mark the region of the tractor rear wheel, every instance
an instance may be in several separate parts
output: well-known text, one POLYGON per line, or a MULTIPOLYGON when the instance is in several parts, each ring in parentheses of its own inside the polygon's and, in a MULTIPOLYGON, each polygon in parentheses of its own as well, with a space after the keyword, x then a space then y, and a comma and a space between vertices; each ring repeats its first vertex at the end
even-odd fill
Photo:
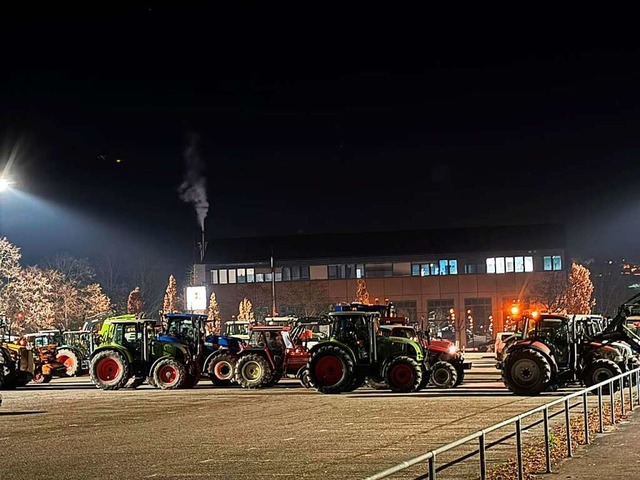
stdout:
POLYGON ((392 391, 398 393, 403 393, 414 392, 418 390, 422 382, 422 367, 414 358, 402 355, 393 358, 385 368, 384 378, 392 391))
POLYGON ((237 362, 235 370, 235 381, 244 388, 261 388, 267 386, 272 378, 272 372, 271 367, 267 361, 263 356, 256 354, 247 354, 240 357, 237 362))
POLYGON ((166 358, 159 361, 153 371, 153 379, 156 386, 164 390, 181 388, 186 381, 187 373, 182 363, 173 358, 166 358))
POLYGON ((422 371, 422 380, 417 390, 418 391, 422 390, 423 389, 428 385, 430 381, 430 377, 431 373, 429 369, 423 364, 421 369, 422 371))
POLYGON ((221 353, 211 360, 208 367, 209 377, 213 385, 222 387, 231 385, 234 379, 235 372, 235 368, 238 358, 237 356, 230 353, 221 353))
POLYGON ((90 378, 96 387, 105 390, 114 390, 122 388, 126 385, 130 377, 130 367, 126 358, 119 352, 115 350, 106 350, 98 352, 91 360, 90 365, 90 378))
POLYGON ((71 377, 79 375, 81 370, 80 367, 80 362, 77 355, 73 350, 64 348, 59 350, 56 358, 57 362, 63 364, 66 368, 66 375, 71 377))
POLYGON ((551 366, 548 360, 539 351, 528 348, 524 348, 510 352, 505 361, 502 375, 505 386, 518 395, 537 395, 544 391, 550 386, 551 380, 551 366))
MULTIPOLYGON (((585 385, 589 387, 619 375, 622 374, 622 370, 620 369, 619 365, 611 360, 603 358, 598 358, 587 364, 583 372, 582 378, 585 385)), ((602 394, 610 394, 610 385, 606 385, 602 387, 602 394)), ((614 391, 618 391, 620 387, 620 381, 616 381, 614 384, 614 391)))
POLYGON ((352 384, 354 373, 354 364, 352 359, 348 352, 344 349, 335 345, 322 345, 315 350, 309 360, 309 379, 313 388, 322 393, 329 394, 341 393, 348 390, 352 384))
POLYGON ((444 361, 437 361, 432 367, 430 380, 431 384, 438 388, 453 388, 456 384, 458 377, 458 373, 455 367, 450 362, 444 361))
POLYGON ((354 391, 363 386, 364 386, 367 381, 367 377, 360 375, 354 375, 353 378, 351 385, 344 391, 346 392, 350 392, 354 391))

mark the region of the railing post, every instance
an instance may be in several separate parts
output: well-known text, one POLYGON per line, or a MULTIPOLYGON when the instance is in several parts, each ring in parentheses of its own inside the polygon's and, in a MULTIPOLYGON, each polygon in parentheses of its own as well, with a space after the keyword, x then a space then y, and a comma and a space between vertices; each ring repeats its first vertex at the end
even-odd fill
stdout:
POLYGON ((598 394, 598 402, 599 424, 599 432, 602 433, 604 432, 603 408, 602 389, 601 385, 597 390, 598 394))
POLYGON ((584 426, 585 444, 589 444, 590 442, 589 431, 588 408, 588 400, 587 398, 588 392, 585 391, 583 394, 583 408, 584 422, 584 426))
POLYGON ((435 452, 429 459, 429 479, 431 480, 435 480, 436 478, 435 454, 435 452))
POLYGON ((633 374, 630 374, 626 377, 628 382, 629 403, 629 407, 630 411, 634 411, 633 398, 633 374))
POLYGON ((479 438, 479 445, 480 467, 480 476, 481 480, 486 480, 486 462, 485 439, 485 433, 483 430, 479 438))
POLYGON ((567 456, 572 458, 572 447, 570 427, 570 419, 569 400, 565 399, 564 403, 565 413, 566 434, 567 440, 567 456))
POLYGON ((523 480, 524 476, 523 466, 522 447, 521 419, 519 417, 516 421, 516 440, 517 452, 518 474, 518 480, 523 480))
POLYGON ((624 382, 622 379, 619 384, 620 386, 621 406, 621 415, 624 416, 625 414, 625 397, 624 386, 624 382))
POLYGON ((615 395, 613 382, 610 381, 609 384, 610 407, 611 409, 611 421, 612 425, 615 425, 616 421, 615 416, 615 395))
POLYGON ((545 453, 546 469, 546 473, 551 473, 551 460, 550 456, 549 435, 549 419, 548 408, 546 405, 543 411, 544 431, 545 453))

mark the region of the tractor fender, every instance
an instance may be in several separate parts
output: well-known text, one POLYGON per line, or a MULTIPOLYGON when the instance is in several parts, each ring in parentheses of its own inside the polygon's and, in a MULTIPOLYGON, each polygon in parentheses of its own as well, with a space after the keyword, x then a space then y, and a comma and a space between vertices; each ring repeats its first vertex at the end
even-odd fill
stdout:
POLYGON ((605 358, 610 360, 616 363, 620 363, 624 361, 624 357, 623 356, 618 349, 610 345, 605 345, 592 343, 591 346, 596 347, 585 355, 585 362, 589 362, 595 359, 600 358, 605 358))
POLYGON ((77 356, 79 360, 84 358, 79 349, 75 346, 71 345, 65 345, 67 344, 59 346, 56 348, 56 352, 58 352, 63 349, 70 350, 77 355, 77 356))
POLYGON ((356 357, 355 353, 352 348, 345 344, 341 342, 334 340, 330 340, 324 341, 318 343, 312 347, 309 351, 309 358, 322 346, 326 345, 330 345, 337 346, 343 349, 348 352, 352 359, 355 359, 356 357))
MULTIPOLYGON (((384 372, 388 364, 394 359, 400 356, 406 356, 408 355, 404 352, 398 352, 391 355, 385 359, 381 366, 380 371, 380 372, 384 372)), ((422 365, 424 364, 423 360, 421 360, 415 357, 413 357, 418 363, 422 365)))
POLYGON ((90 359, 92 359, 100 352, 107 350, 112 350, 117 351, 125 357, 129 363, 133 363, 133 358, 131 354, 124 348, 118 345, 111 344, 107 344, 95 349, 92 353, 90 359))

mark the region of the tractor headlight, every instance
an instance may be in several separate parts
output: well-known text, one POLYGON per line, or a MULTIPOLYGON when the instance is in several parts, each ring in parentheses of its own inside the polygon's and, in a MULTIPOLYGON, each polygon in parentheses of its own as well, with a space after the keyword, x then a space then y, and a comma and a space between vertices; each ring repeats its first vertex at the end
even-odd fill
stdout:
POLYGON ((454 345, 452 345, 448 347, 448 353, 451 355, 455 355, 458 351, 458 347, 454 345))

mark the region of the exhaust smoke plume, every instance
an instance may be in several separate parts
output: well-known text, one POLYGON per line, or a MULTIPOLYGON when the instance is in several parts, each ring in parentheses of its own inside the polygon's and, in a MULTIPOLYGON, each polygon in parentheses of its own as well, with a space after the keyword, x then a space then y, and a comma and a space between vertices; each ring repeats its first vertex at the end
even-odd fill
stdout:
POLYGON ((192 203, 195 209, 198 223, 202 232, 204 232, 205 219, 208 213, 209 205, 207 198, 207 192, 206 179, 204 175, 204 165, 199 155, 197 147, 197 136, 192 135, 190 139, 189 144, 185 151, 184 156, 186 167, 184 178, 178 190, 181 200, 188 203, 192 203))

